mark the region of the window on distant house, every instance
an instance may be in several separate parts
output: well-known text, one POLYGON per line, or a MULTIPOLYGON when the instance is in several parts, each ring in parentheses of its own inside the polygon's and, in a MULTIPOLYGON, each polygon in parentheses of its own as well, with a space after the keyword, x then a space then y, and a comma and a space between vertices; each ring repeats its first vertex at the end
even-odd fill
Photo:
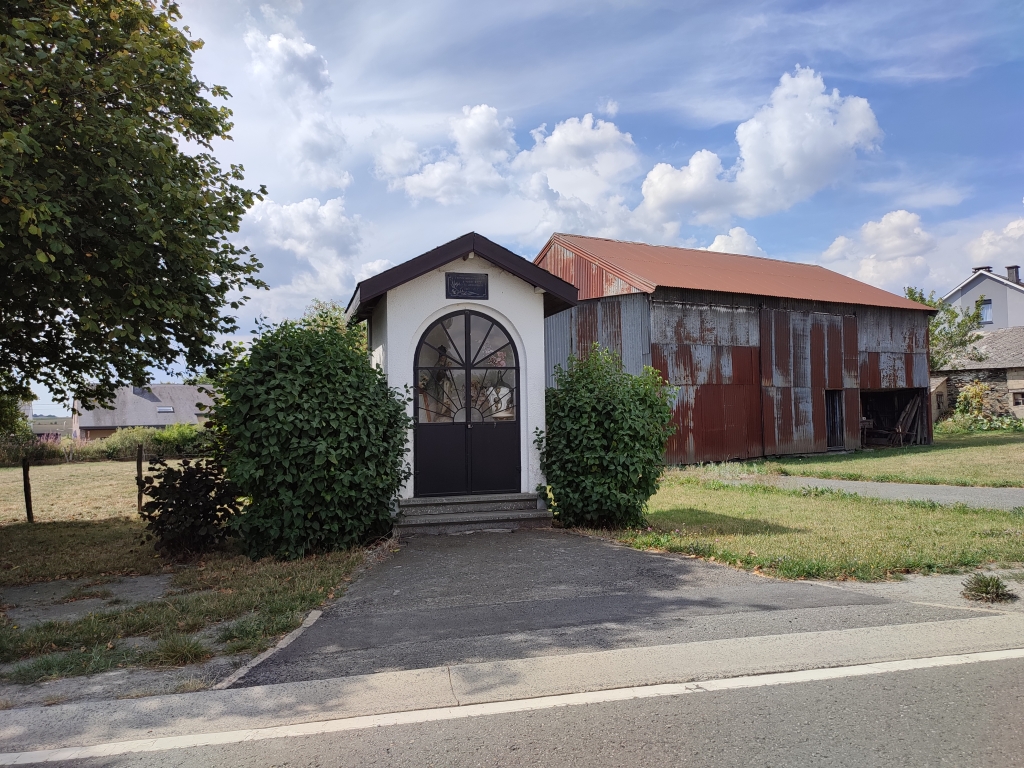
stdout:
POLYGON ((1024 392, 1014 392, 1012 396, 1013 396, 1013 406, 1024 406, 1024 392))
POLYGON ((941 413, 945 410, 944 397, 943 393, 936 393, 936 403, 937 411, 941 413))
POLYGON ((174 408, 171 406, 157 406, 157 413, 174 413, 174 408))
POLYGON ((981 303, 981 322, 984 324, 989 324, 993 322, 992 315, 992 300, 983 300, 981 303))

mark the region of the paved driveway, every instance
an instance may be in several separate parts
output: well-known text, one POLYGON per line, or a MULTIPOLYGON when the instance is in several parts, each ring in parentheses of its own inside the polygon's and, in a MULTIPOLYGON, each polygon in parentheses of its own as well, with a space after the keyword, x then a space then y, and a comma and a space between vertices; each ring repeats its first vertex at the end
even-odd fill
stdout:
POLYGON ((893 602, 876 595, 801 582, 778 581, 695 559, 636 551, 619 545, 555 530, 538 530, 507 534, 483 533, 459 536, 426 536, 403 540, 400 551, 365 574, 354 586, 296 641, 251 671, 235 687, 477 662, 731 638, 942 620, 969 615, 962 609, 893 602))

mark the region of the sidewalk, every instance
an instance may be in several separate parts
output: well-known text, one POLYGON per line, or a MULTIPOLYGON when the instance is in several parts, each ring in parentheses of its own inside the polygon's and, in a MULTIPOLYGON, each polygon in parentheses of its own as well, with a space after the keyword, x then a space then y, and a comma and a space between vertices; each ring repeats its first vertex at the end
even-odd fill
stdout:
MULTIPOLYGON (((732 639, 471 664, 142 699, 76 704, 0 712, 0 764, 13 762, 11 753, 103 744, 128 752, 112 742, 143 740, 143 745, 163 738, 207 734, 209 743, 256 738, 255 729, 429 709, 470 707, 490 702, 510 702, 553 696, 769 674, 1017 649, 1024 644, 1024 615, 979 611, 974 618, 925 623, 732 639)), ((643 690, 623 694, 642 697, 643 690)), ((968 663, 966 658, 941 663, 968 663)))
POLYGON ((845 480, 795 476, 776 476, 768 479, 758 476, 755 481, 769 483, 785 489, 800 489, 806 487, 830 488, 858 494, 865 497, 896 500, 913 500, 930 501, 945 505, 963 504, 976 508, 1011 510, 1024 507, 1024 488, 1000 488, 933 485, 845 480))

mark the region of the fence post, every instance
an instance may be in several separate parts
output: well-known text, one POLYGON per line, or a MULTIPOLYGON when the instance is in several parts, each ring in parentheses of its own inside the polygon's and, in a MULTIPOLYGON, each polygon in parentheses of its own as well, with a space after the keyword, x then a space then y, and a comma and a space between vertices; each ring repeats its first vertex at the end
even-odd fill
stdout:
POLYGON ((143 445, 139 442, 137 449, 136 461, 137 475, 137 511, 141 514, 143 499, 143 474, 142 470, 143 458, 143 445))
POLYGON ((23 484, 27 521, 32 524, 34 520, 32 505, 31 490, 29 468, 29 458, 25 455, 22 460, 23 484))

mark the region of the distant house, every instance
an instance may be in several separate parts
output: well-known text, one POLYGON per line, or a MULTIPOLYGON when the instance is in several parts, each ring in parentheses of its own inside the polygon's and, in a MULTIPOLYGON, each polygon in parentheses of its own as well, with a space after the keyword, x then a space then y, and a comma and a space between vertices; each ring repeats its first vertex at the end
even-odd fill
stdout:
POLYGON ((944 377, 946 381, 946 397, 947 409, 955 405, 961 388, 966 384, 976 381, 989 384, 993 391, 993 401, 999 413, 1024 418, 1024 326, 1012 326, 996 330, 982 332, 982 338, 975 347, 986 357, 982 362, 966 360, 954 360, 948 369, 933 372, 933 377, 944 377))
POLYGON ((198 424, 206 421, 205 413, 198 408, 198 404, 211 405, 212 399, 199 386, 180 384, 154 384, 147 388, 123 387, 118 389, 111 408, 82 409, 76 400, 75 411, 82 411, 74 416, 73 433, 83 439, 90 440, 108 437, 119 429, 134 427, 148 427, 161 428, 180 423, 198 424))
POLYGON ((1006 266, 1006 277, 994 274, 989 266, 975 267, 971 276, 958 285, 943 297, 943 301, 968 311, 973 310, 977 301, 981 299, 982 326, 984 330, 997 330, 1010 327, 1024 326, 1024 286, 1020 279, 1020 266, 1006 266))

